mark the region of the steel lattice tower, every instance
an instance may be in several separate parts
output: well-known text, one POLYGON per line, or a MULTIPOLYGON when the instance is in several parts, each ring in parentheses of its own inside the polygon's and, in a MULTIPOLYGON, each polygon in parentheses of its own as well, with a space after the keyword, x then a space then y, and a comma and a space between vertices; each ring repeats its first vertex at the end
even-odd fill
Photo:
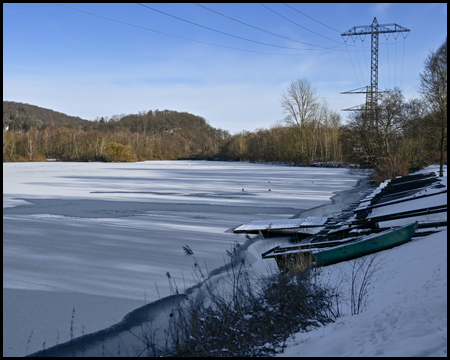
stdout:
POLYGON ((344 110, 354 111, 355 110, 367 110, 372 116, 378 103, 378 64, 379 42, 379 33, 386 33, 407 32, 411 31, 397 24, 386 24, 380 25, 375 17, 371 25, 360 26, 356 26, 341 34, 342 37, 351 36, 371 35, 371 78, 370 87, 366 86, 364 91, 361 90, 364 88, 357 89, 341 93, 345 94, 366 93, 366 104, 344 110))

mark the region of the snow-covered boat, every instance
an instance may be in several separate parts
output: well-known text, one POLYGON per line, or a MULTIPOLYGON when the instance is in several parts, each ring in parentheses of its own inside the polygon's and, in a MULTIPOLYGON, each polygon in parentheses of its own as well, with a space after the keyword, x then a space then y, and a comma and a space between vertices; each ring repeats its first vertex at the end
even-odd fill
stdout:
POLYGON ((312 216, 305 218, 284 219, 270 220, 254 220, 246 224, 241 225, 234 229, 234 233, 259 233, 260 231, 264 233, 273 232, 279 233, 284 231, 287 233, 294 231, 302 232, 306 234, 312 234, 316 233, 323 228, 329 219, 328 217, 319 217, 312 216))

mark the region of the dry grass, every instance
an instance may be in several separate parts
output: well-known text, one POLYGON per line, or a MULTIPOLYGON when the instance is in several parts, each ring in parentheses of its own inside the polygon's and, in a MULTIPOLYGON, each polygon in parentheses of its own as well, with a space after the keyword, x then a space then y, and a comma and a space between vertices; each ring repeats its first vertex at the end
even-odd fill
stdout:
POLYGON ((311 268, 314 264, 314 258, 311 252, 302 252, 300 253, 292 254, 282 260, 282 266, 280 270, 284 273, 288 273, 295 274, 306 271, 311 268))
MULTIPOLYGON (((312 258, 310 255, 298 258, 289 265, 286 272, 276 273, 261 281, 255 281, 252 270, 245 258, 232 257, 222 278, 223 282, 228 283, 227 292, 211 283, 209 278, 202 282, 198 292, 189 297, 189 304, 179 307, 174 313, 170 327, 170 346, 160 350, 154 355, 172 356, 267 356, 282 352, 287 340, 292 334, 308 327, 332 322, 332 299, 330 293, 314 283, 314 269, 310 267, 312 258)), ((185 254, 194 257, 196 271, 199 272, 198 263, 191 249, 185 248, 185 254)))

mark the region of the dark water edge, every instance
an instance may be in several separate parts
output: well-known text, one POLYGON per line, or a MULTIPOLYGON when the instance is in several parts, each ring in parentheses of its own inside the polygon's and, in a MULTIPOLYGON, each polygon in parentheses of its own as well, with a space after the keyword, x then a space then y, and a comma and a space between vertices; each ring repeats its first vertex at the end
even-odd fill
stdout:
POLYGON ((358 180, 357 184, 351 189, 337 192, 334 193, 337 194, 330 198, 332 203, 318 206, 310 209, 304 210, 300 212, 291 218, 305 218, 311 216, 335 216, 340 213, 346 208, 351 205, 352 202, 360 200, 364 196, 368 193, 370 188, 369 181, 366 177, 362 179, 358 180))
MULTIPOLYGON (((168 319, 173 308, 177 306, 188 295, 182 294, 169 296, 143 306, 127 314, 120 322, 105 329, 78 337, 61 344, 56 345, 27 355, 27 357, 54 357, 87 356, 98 356, 102 354, 102 347, 105 346, 104 356, 117 355, 110 353, 110 347, 107 343, 119 339, 121 334, 128 334, 140 336, 136 331, 145 323, 159 322, 157 318, 162 314, 167 314, 168 319), (93 355, 91 350, 96 347, 101 353, 93 355)), ((123 356, 134 355, 128 351, 132 349, 123 348, 123 356)))

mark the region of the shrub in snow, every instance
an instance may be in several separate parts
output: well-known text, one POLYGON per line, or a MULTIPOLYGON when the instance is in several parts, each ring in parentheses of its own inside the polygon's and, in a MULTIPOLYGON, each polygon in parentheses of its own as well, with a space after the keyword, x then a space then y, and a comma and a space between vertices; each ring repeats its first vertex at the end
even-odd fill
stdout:
POLYGON ((262 281, 253 279, 251 269, 244 257, 240 258, 233 252, 225 274, 220 275, 225 287, 218 286, 211 277, 205 280, 199 275, 198 263, 193 252, 189 247, 184 247, 185 255, 193 256, 195 263, 194 270, 201 282, 197 292, 189 296, 188 304, 181 304, 175 312, 171 322, 167 346, 158 348, 148 343, 147 348, 153 349, 152 355, 185 356, 262 356, 281 352, 288 338, 294 333, 315 326, 333 321, 331 308, 333 301, 331 293, 317 285, 313 279, 315 270, 308 266, 294 267, 288 272, 274 274, 262 281))

